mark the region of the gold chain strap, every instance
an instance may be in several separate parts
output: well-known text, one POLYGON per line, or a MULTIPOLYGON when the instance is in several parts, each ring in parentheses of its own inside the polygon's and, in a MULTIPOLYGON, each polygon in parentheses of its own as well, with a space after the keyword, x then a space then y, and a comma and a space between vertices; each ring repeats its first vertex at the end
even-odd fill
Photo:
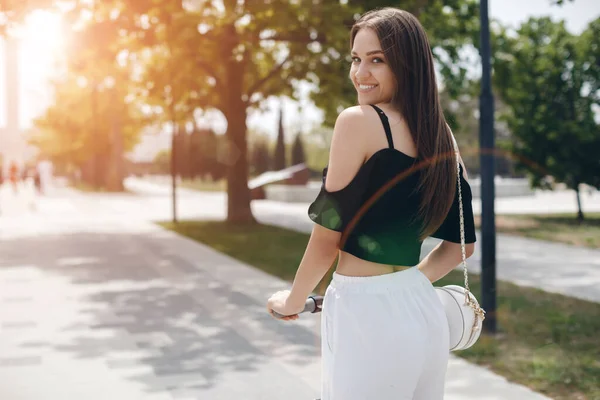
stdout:
MULTIPOLYGON (((468 281, 468 274, 466 260, 465 230, 464 227, 464 217, 462 197, 460 163, 460 159, 457 142, 452 135, 455 152, 457 168, 457 173, 459 205, 460 236, 461 240, 461 246, 462 260, 465 288, 465 305, 469 305, 482 320, 485 319, 485 311, 472 299, 468 281)), ((477 319, 475 319, 475 326, 477 323, 477 319)))

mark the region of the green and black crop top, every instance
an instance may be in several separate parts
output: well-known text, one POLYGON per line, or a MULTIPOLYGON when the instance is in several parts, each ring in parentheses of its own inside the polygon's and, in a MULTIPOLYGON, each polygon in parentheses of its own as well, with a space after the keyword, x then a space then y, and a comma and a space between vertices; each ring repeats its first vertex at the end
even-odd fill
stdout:
MULTIPOLYGON (((363 164, 351 182, 341 190, 330 192, 325 189, 326 167, 323 171, 322 186, 317 197, 308 209, 309 217, 316 223, 332 230, 345 233, 340 249, 359 258, 373 262, 392 265, 413 266, 419 263, 422 241, 418 240, 421 226, 416 216, 420 202, 420 195, 415 189, 419 181, 420 171, 414 167, 417 160, 394 148, 391 132, 387 117, 381 109, 372 105, 377 112, 385 129, 389 147, 379 150, 363 164)), ((431 236, 451 242, 460 243, 460 232, 458 190, 458 186, 455 199, 443 223, 431 236)), ((476 239, 472 206, 472 194, 470 186, 463 176, 462 165, 460 170, 466 243, 474 243, 476 239)))

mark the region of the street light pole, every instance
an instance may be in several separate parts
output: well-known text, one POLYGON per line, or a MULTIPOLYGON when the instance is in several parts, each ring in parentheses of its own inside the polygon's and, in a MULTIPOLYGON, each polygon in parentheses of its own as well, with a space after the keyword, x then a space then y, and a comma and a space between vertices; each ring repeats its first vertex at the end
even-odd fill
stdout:
POLYGON ((481 201, 482 205, 481 218, 482 254, 481 259, 481 276, 482 306, 486 313, 486 318, 483 325, 484 331, 488 333, 496 333, 496 246, 495 213, 494 207, 495 193, 494 179, 495 175, 494 136, 494 101, 491 86, 491 59, 488 5, 488 0, 480 0, 480 53, 482 64, 482 71, 480 101, 480 143, 481 201))

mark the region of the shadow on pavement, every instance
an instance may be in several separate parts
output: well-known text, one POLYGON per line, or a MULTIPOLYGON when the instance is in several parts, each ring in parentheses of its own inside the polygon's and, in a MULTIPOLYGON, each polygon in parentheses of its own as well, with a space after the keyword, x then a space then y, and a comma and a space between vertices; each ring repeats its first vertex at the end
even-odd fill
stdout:
MULTIPOLYGON (((147 234, 72 232, 68 234, 58 234, 7 240, 0 243, 0 276, 19 276, 19 269, 29 271, 19 283, 36 306, 23 310, 28 319, 37 321, 39 335, 25 335, 19 343, 20 348, 34 348, 42 352, 59 352, 77 358, 101 359, 108 367, 145 384, 148 391, 184 388, 206 389, 214 385, 221 375, 236 371, 251 371, 273 361, 273 354, 297 365, 314 362, 317 337, 313 330, 299 325, 283 324, 273 320, 264 309, 264 303, 238 290, 227 282, 218 280, 208 271, 199 269, 183 258, 165 251, 170 248, 169 238, 161 237, 160 247, 147 234), (49 323, 47 312, 55 312, 62 316, 49 323), (50 304, 60 309, 48 310, 43 304, 50 304)), ((11 285, 11 280, 4 279, 3 285, 11 285)))

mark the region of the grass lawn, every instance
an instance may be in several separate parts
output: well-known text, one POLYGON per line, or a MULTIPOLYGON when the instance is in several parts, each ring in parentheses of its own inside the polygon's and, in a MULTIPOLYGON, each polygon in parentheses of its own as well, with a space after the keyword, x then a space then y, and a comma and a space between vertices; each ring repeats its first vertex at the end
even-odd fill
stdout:
MULTIPOLYGON (((498 282, 498 304, 497 317, 500 334, 494 338, 482 335, 478 343, 470 349, 455 354, 475 363, 489 367, 497 373, 558 400, 600 400, 600 311, 600 305, 538 290, 519 286, 504 282, 498 282)), ((217 250, 286 280, 292 281, 308 240, 309 235, 267 225, 235 226, 222 222, 182 221, 175 227, 168 222, 161 225, 208 245, 217 250)), ((449 275, 435 285, 463 284, 462 271, 452 271, 449 275)), ((470 287, 479 298, 480 289, 479 275, 470 274, 470 287)), ((331 270, 318 287, 318 291, 322 294, 331 275, 331 270)))
POLYGON ((214 182, 207 180, 202 180, 198 179, 190 180, 186 179, 181 181, 178 186, 185 188, 201 191, 209 191, 213 192, 218 191, 226 191, 226 184, 227 184, 225 179, 214 182))
MULTIPOLYGON (((576 219, 576 213, 571 214, 529 215, 496 215, 496 228, 498 232, 538 239, 558 242, 597 249, 600 248, 600 213, 584 213, 585 219, 581 224, 576 219)), ((480 228, 480 216, 476 216, 475 221, 476 227, 480 228)))

